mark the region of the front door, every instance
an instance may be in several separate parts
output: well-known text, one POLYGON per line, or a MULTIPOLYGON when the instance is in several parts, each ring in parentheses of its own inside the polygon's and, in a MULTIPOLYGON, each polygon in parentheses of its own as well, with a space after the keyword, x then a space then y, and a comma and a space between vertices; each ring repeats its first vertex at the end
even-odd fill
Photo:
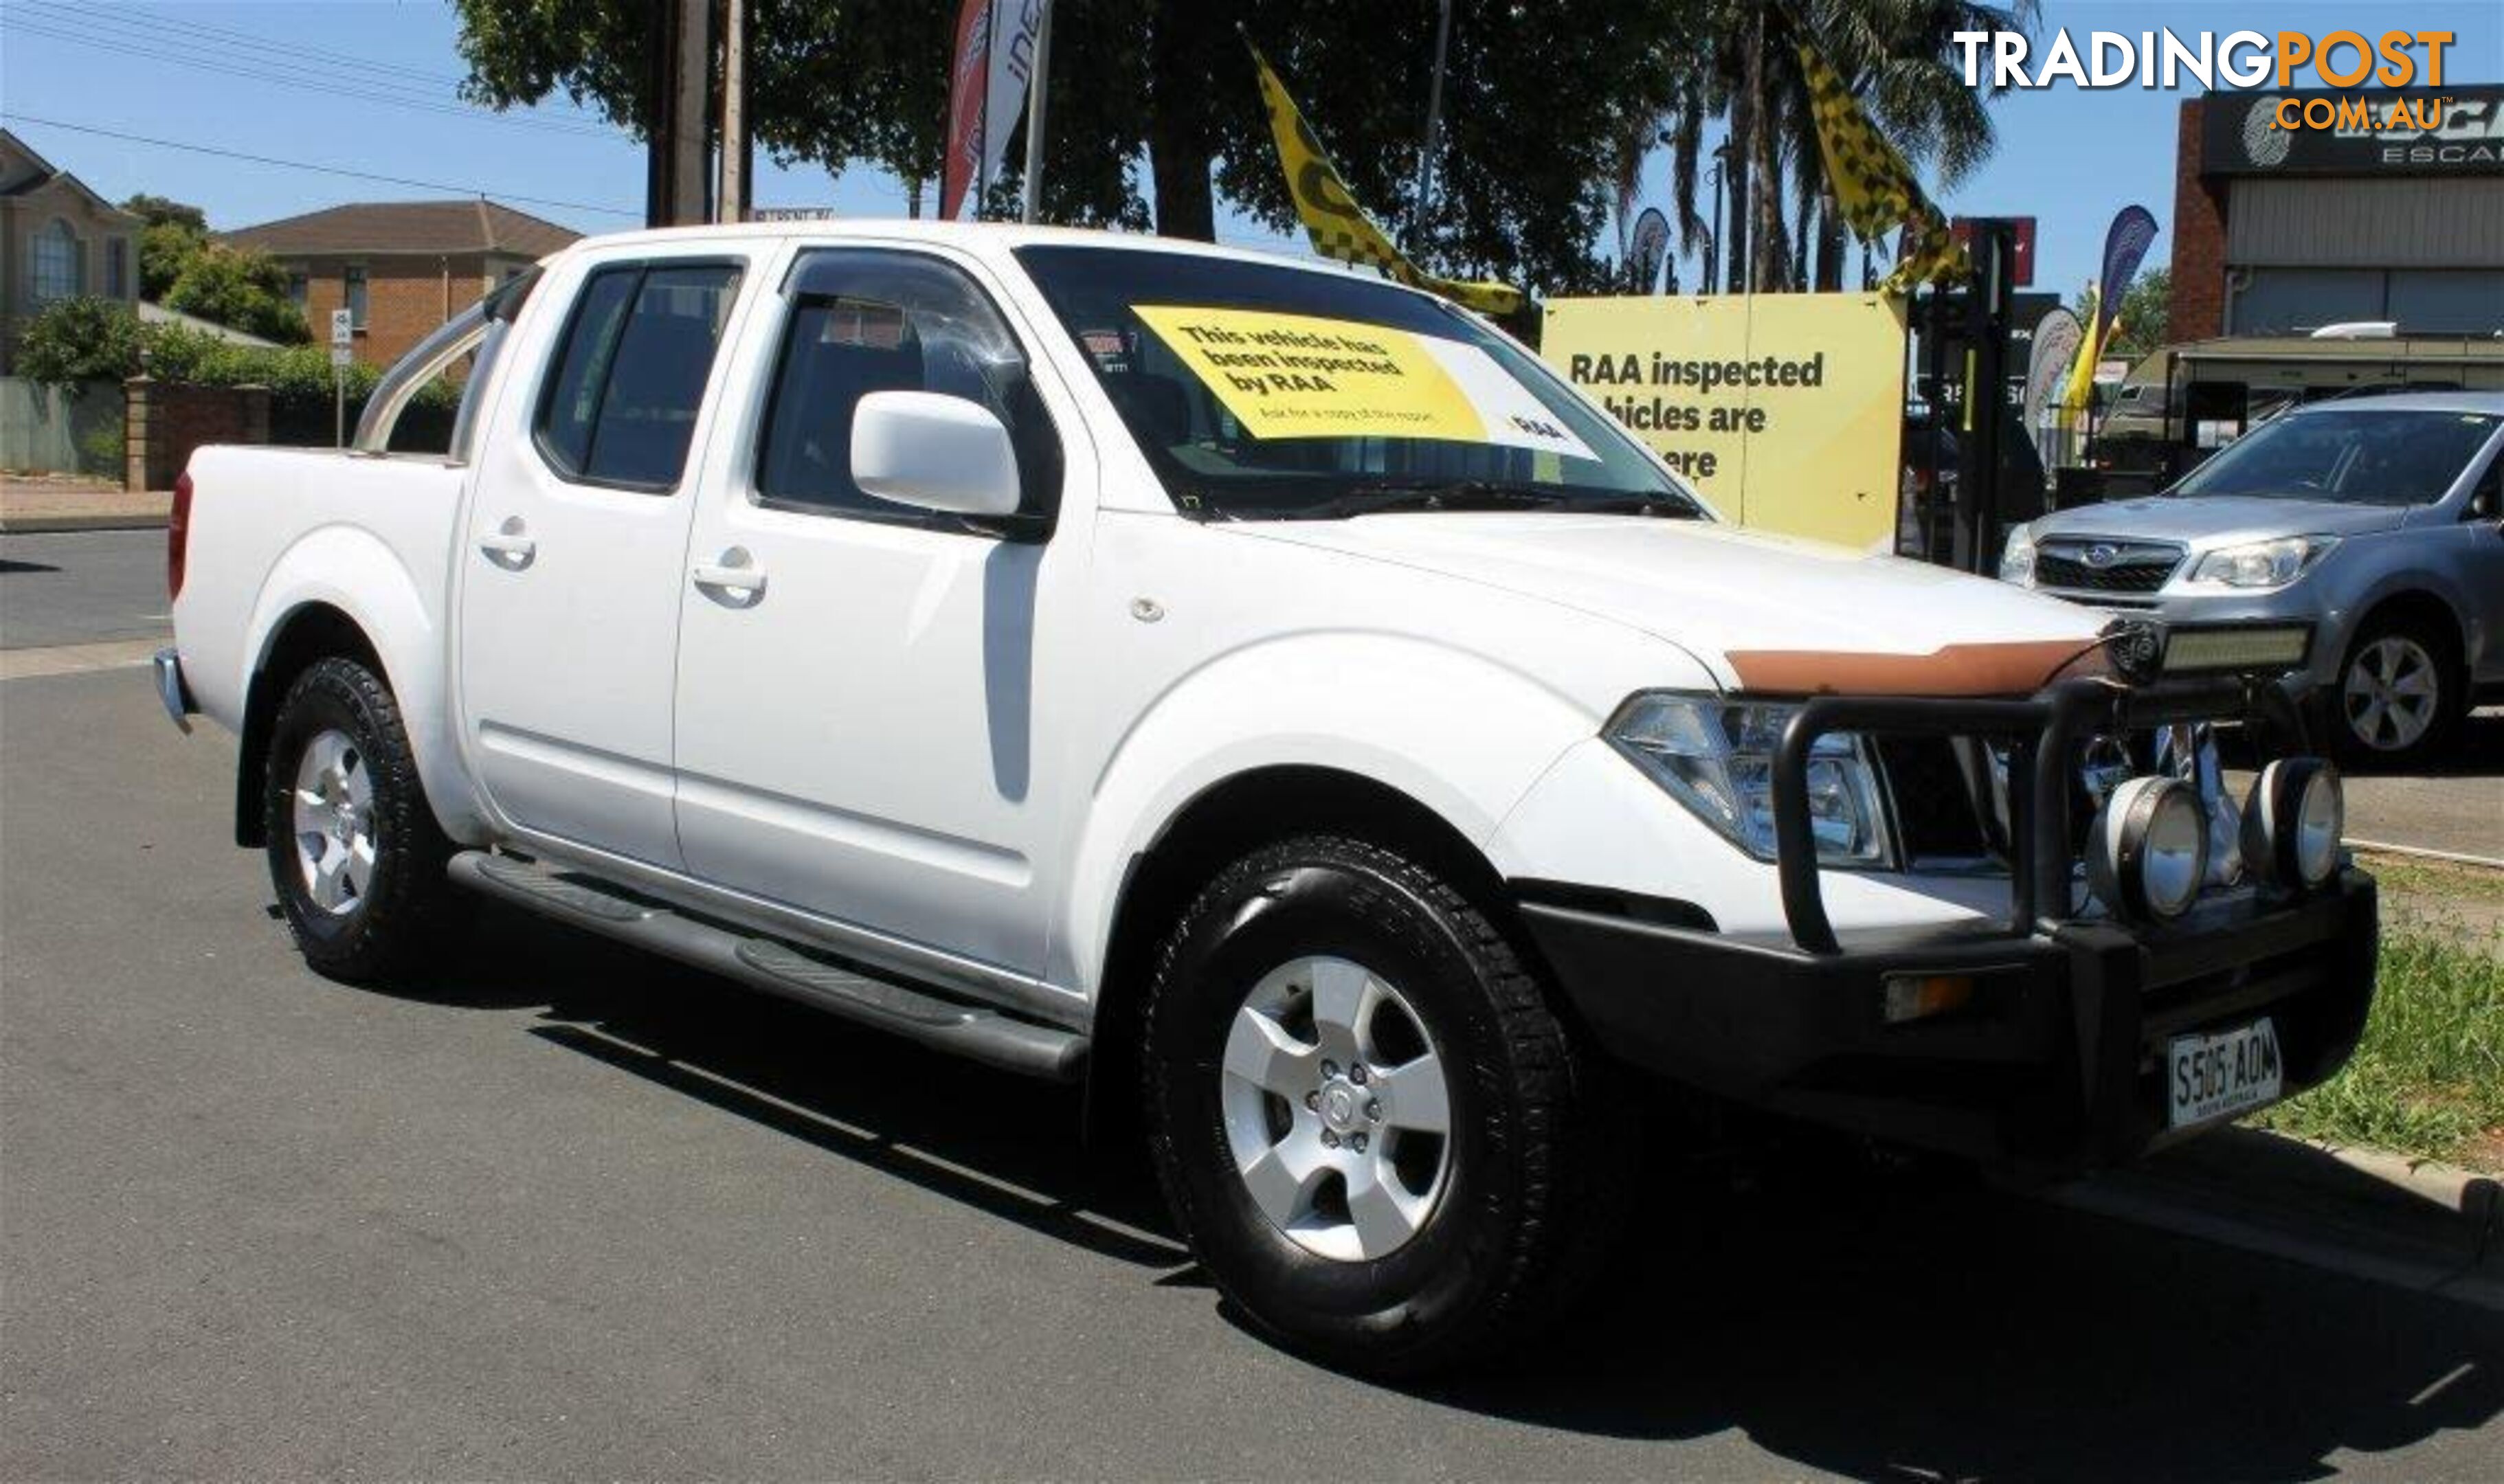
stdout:
POLYGON ((1061 812, 1049 697, 1035 679, 1086 551, 1082 532, 1012 536, 865 495, 850 477, 850 436, 855 404, 873 390, 921 390, 968 397, 999 415, 1015 440, 1028 512, 1059 509, 1065 454, 1018 339, 969 268, 915 251, 852 248, 806 251, 757 314, 781 316, 779 330, 751 336, 755 356, 728 380, 739 405, 757 409, 751 426, 713 440, 682 586, 678 699, 678 830, 691 875, 732 889, 992 967, 1032 974, 1040 968, 1048 904, 1036 865, 1061 812))
POLYGON ((744 268, 716 254, 702 259, 620 258, 595 261, 537 292, 565 324, 539 367, 516 367, 497 426, 513 431, 487 440, 460 550, 459 669, 465 739, 490 800, 506 820, 529 831, 672 869, 680 864, 672 807, 672 731, 678 605, 694 495, 683 476, 706 421, 706 391, 744 268))

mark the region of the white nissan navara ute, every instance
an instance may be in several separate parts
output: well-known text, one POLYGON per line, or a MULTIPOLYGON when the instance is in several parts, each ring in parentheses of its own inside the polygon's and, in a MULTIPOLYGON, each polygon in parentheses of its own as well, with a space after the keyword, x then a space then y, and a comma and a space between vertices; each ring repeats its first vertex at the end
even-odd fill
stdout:
POLYGON ((1089 1108, 1136 1108, 1177 1226, 1222 1292, 1277 1340, 1361 1369, 1412 1370, 1489 1352, 1564 1309, 1638 1181, 1623 1079, 1641 1073, 1859 1135, 2035 1172, 2104 1166, 2318 1083, 2348 1056, 2373 994, 2376 891, 2342 853, 2339 777, 2304 748, 2270 658, 1933 567, 1736 530, 1523 347, 1448 302, 1343 269, 1144 237, 987 226, 816 223, 632 233, 575 244, 453 321, 386 376, 349 452, 205 447, 181 480, 169 539, 175 638, 155 677, 177 723, 197 712, 239 736, 235 838, 265 850, 283 916, 313 968, 354 982, 400 976, 459 936, 457 909, 479 893, 1010 1072, 1090 1083, 1089 1108), (406 398, 463 357, 470 369, 447 455, 386 452, 406 398), (2241 798, 2223 788, 2208 728, 2238 721, 2275 757, 2241 798))

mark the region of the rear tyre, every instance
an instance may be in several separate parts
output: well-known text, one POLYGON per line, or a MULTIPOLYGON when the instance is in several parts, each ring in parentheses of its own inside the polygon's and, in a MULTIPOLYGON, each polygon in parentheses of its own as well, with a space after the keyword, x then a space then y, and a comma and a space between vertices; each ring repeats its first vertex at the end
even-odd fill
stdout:
POLYGON ((1346 840, 1311 836, 1264 848, 1228 869, 1198 897, 1163 951, 1145 1011, 1144 1088, 1152 1156, 1175 1219, 1218 1290, 1269 1337, 1347 1369, 1406 1374, 1463 1362, 1517 1340, 1567 1311, 1601 1270, 1636 1175, 1637 1120, 1602 1064, 1554 1013, 1532 973, 1488 917, 1443 880, 1400 854, 1346 840))
POLYGON ((2404 619, 2378 619, 2366 625, 2351 643, 2337 683, 2326 699, 2330 724, 2343 760, 2349 765, 2406 771, 2431 762, 2448 750, 2465 709, 2466 686, 2453 642, 2432 626, 2404 619))
POLYGON ((267 859, 280 907, 299 950, 311 967, 327 976, 357 984, 401 979, 428 963, 444 939, 441 929, 454 911, 454 890, 444 872, 452 849, 426 802, 395 699, 380 677, 354 660, 336 657, 321 660, 299 674, 279 706, 266 757, 262 793, 267 859))

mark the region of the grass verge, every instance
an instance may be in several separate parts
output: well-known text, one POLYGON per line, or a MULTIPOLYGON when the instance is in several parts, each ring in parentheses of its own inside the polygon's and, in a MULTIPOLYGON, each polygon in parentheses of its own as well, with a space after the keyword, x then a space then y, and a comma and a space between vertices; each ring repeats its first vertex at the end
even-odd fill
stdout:
POLYGON ((2385 926, 2376 1000, 2358 1052, 2339 1076, 2301 1096, 2255 1116, 2254 1123, 2293 1135, 2361 1145, 2485 1169, 2504 1168, 2504 951, 2417 928, 2385 926))

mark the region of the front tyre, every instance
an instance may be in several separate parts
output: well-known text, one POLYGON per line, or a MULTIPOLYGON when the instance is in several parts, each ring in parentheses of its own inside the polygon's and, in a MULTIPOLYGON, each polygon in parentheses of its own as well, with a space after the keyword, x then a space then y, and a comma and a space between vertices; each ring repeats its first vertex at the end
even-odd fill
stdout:
POLYGON ((2466 684, 2450 638, 2425 624, 2387 619, 2372 623, 2358 634, 2343 663, 2340 682, 2331 700, 2341 755, 2349 764, 2407 771, 2424 766, 2445 753, 2465 708, 2466 684))
POLYGON ((1411 1373, 1481 1355, 1558 1316, 1599 1269, 1633 1175, 1631 1121, 1603 1092, 1607 1075, 1560 1019, 1501 931, 1459 892, 1412 860, 1357 842, 1314 836, 1266 847, 1227 870, 1199 896, 1162 953, 1146 1011, 1145 1091, 1152 1154, 1174 1216, 1216 1286, 1257 1326, 1284 1343, 1352 1369, 1411 1373))
POLYGON ((430 812, 395 699, 380 677, 354 660, 334 656, 308 667, 289 688, 274 720, 262 785, 264 836, 273 887, 296 946, 310 966, 329 977, 359 983, 384 982, 413 972, 441 941, 440 922, 450 912, 453 889, 444 872, 452 848, 430 812))

